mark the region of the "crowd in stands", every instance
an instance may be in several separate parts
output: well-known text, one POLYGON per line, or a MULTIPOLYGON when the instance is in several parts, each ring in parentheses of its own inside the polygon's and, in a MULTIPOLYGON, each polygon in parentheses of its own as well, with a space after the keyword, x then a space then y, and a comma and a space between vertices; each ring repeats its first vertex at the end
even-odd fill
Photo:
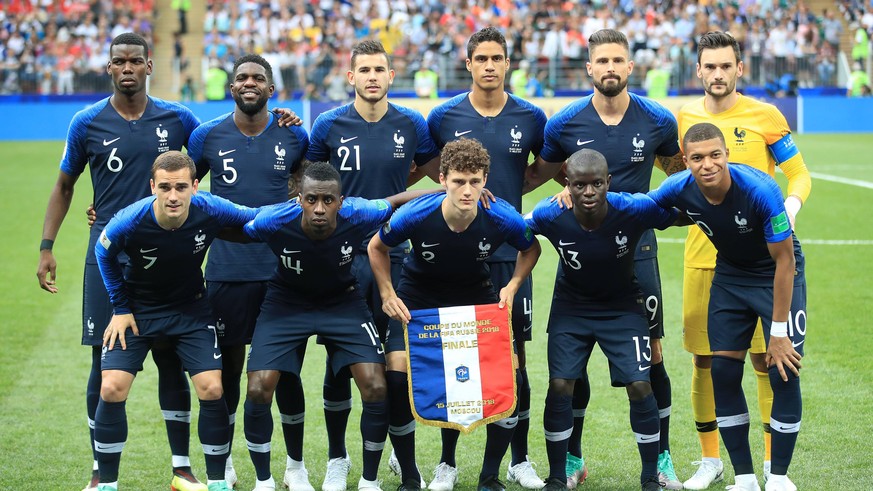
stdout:
MULTIPOLYGON (((572 1, 550 0, 264 0, 207 0, 203 29, 203 74, 211 67, 229 71, 235 59, 245 53, 259 53, 272 63, 277 90, 281 95, 346 99, 346 72, 350 47, 364 37, 378 38, 392 56, 396 73, 395 88, 413 90, 415 74, 423 65, 434 72, 440 89, 464 89, 470 82, 464 67, 466 41, 472 33, 487 25, 497 25, 505 31, 514 70, 523 59, 529 63, 527 76, 542 91, 588 89, 591 83, 585 72, 588 36, 600 28, 618 28, 628 35, 636 66, 630 86, 642 87, 650 68, 670 73, 670 86, 678 89, 699 87, 695 76, 696 38, 710 30, 729 30, 743 45, 746 69, 745 85, 766 86, 788 73, 799 87, 835 85, 838 48, 865 58, 873 27, 873 7, 860 0, 840 0, 833 9, 813 13, 799 0, 742 0, 735 2, 664 1, 657 3, 638 0, 572 1), (861 51, 840 44, 844 21, 864 35, 861 51)), ((59 93, 100 89, 109 42, 115 33, 131 29, 150 39, 152 0, 0 0, 4 7, 0 32, 1 89, 5 93, 26 92, 59 93)))

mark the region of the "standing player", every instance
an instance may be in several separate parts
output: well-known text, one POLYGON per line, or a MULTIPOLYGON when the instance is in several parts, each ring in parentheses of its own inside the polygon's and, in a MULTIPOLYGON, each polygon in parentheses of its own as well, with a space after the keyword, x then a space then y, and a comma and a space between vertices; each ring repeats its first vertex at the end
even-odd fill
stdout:
MULTIPOLYGON (((409 310, 500 302, 501 307, 512 304, 512 299, 533 268, 540 253, 540 246, 527 229, 521 216, 506 201, 498 200, 488 209, 481 208, 479 200, 487 179, 490 162, 489 155, 477 141, 464 138, 447 144, 442 150, 439 179, 446 192, 418 199, 399 210, 371 241, 368 248, 370 261, 382 299, 382 310, 396 321, 407 322, 411 319, 409 310), (515 269, 510 279, 497 295, 485 260, 506 241, 519 252, 515 269), (389 249, 408 240, 412 240, 414 253, 403 265, 401 277, 395 292, 390 269, 389 249)), ((503 491, 504 485, 497 479, 500 463, 510 443, 517 418, 517 410, 512 416, 488 425, 485 453, 478 487, 479 491, 503 491)), ((408 477, 404 466, 404 480, 399 490, 417 490, 421 487, 418 479, 408 477)), ((402 396, 392 399, 392 404, 406 402, 404 410, 410 412, 408 388, 402 396)), ((414 463, 414 455, 407 455, 398 450, 397 455, 402 465, 406 458, 414 463)), ((455 472, 449 485, 453 486, 457 476, 455 472)))
MULTIPOLYGON (((505 37, 495 27, 487 27, 474 34, 468 42, 466 66, 473 79, 472 91, 457 96, 432 110, 427 118, 431 134, 439 147, 462 137, 479 140, 490 156, 492 163, 488 179, 490 192, 508 202, 520 213, 524 188, 524 176, 531 153, 536 157, 542 148, 544 127, 547 119, 543 111, 524 100, 506 92, 504 88, 505 76, 509 66, 505 37)), ((513 311, 512 326, 521 379, 518 389, 518 424, 513 435, 511 464, 507 472, 507 480, 528 489, 540 489, 544 484, 529 461, 527 441, 530 411, 530 386, 526 370, 525 342, 531 341, 532 315, 532 278, 526 278, 512 304, 518 306, 513 311)), ((442 429, 442 456, 429 489, 446 491, 452 489, 456 473, 455 450, 459 435, 457 430, 442 429)), ((513 273, 517 252, 509 244, 505 244, 488 259, 493 285, 506 285, 513 273)))
MULTIPOLYGON (((703 35, 699 41, 697 72, 706 92, 704 97, 683 107, 678 115, 679 133, 682 138, 690 126, 703 121, 715 124, 728 137, 727 146, 733 161, 748 165, 773 176, 777 164, 788 178, 788 195, 784 203, 793 228, 796 215, 811 191, 811 178, 801 155, 794 143, 786 120, 776 107, 741 95, 735 89, 744 69, 739 45, 733 37, 723 32, 714 31, 703 35)), ((683 484, 688 489, 704 489, 714 482, 722 479, 723 465, 719 456, 719 445, 710 371, 712 356, 707 335, 707 309, 716 260, 716 251, 703 232, 696 227, 690 229, 685 244, 683 294, 684 348, 693 354, 691 401, 702 452, 697 472, 683 484)), ((769 420, 773 398, 765 357, 766 350, 763 333, 759 326, 752 341, 750 356, 758 382, 758 403, 765 434, 764 479, 770 473, 771 431, 769 420)))
MULTIPOLYGON (((156 157, 169 150, 179 150, 188 143, 188 137, 199 122, 190 110, 179 104, 147 96, 146 80, 153 70, 146 41, 137 34, 123 33, 112 40, 107 71, 113 80, 113 95, 77 113, 71 121, 58 178, 50 196, 45 217, 37 276, 42 288, 52 293, 58 292, 55 282, 57 266, 52 251, 52 246, 70 205, 75 185, 79 177, 89 164, 94 194, 94 202, 99 218, 91 230, 84 275, 83 328, 82 344, 92 347, 92 364, 86 392, 86 398, 94 464, 91 481, 85 489, 95 489, 100 478, 97 466, 97 453, 94 447, 94 423, 101 385, 101 367, 100 350, 103 328, 110 322, 112 307, 101 279, 93 247, 103 229, 116 212, 133 201, 150 195, 149 172, 156 157)), ((190 416, 190 391, 178 358, 172 349, 156 345, 152 353, 159 372, 159 401, 166 424, 172 455, 173 473, 172 486, 181 491, 205 489, 191 473, 188 451, 190 416)))
MULTIPOLYGON (((669 110, 657 103, 628 92, 626 84, 635 64, 629 58, 628 40, 623 33, 610 29, 602 29, 591 35, 588 42, 590 60, 587 64, 588 75, 593 78, 594 93, 571 104, 550 119, 545 130, 545 144, 540 157, 551 165, 543 175, 532 165, 533 174, 540 181, 558 171, 561 163, 570 155, 583 148, 597 150, 606 157, 612 177, 611 189, 616 192, 648 192, 653 166, 657 165, 669 175, 684 168, 678 143, 676 120, 669 110)), ((635 252, 635 272, 644 296, 651 334, 652 367, 650 371, 651 386, 659 408, 660 436, 659 472, 668 489, 681 489, 682 484, 676 476, 669 450, 669 420, 671 408, 671 384, 664 365, 660 339, 664 335, 662 298, 657 258, 657 245, 654 232, 650 231, 642 237, 635 252)), ((584 480, 587 473, 581 453, 581 432, 590 392, 587 376, 576 383, 573 406, 575 418, 567 469, 568 485, 572 487, 584 480)))
POLYGON ((698 123, 688 128, 682 140, 688 170, 670 177, 650 196, 663 207, 679 207, 697 224, 718 251, 709 302, 707 319, 709 344, 712 351, 711 372, 718 428, 734 469, 735 481, 733 489, 751 491, 760 489, 753 467, 749 443, 749 414, 742 388, 743 364, 759 319, 765 328, 766 356, 769 377, 774 396, 769 422, 773 430, 771 475, 765 486, 766 491, 793 491, 797 489, 787 476, 801 422, 802 406, 799 375, 806 331, 806 294, 803 256, 791 226, 778 184, 763 172, 744 165, 728 164, 729 153, 722 132, 712 123, 698 123))
MULTIPOLYGON (((329 161, 340 173, 344 190, 348 195, 371 199, 397 194, 405 190, 413 163, 421 167, 425 173, 433 173, 438 166, 439 151, 431 139, 425 120, 418 112, 388 102, 387 93, 394 77, 387 54, 380 42, 368 40, 355 45, 351 54, 351 68, 347 74, 348 81, 355 89, 355 101, 322 114, 313 123, 306 160, 311 161, 329 161)), ((408 392, 406 376, 405 344, 399 323, 389 328, 365 253, 367 244, 364 240, 354 261, 354 271, 386 350, 390 421, 389 433, 395 450, 401 458, 402 480, 421 475, 410 457, 414 455, 414 420, 403 400, 408 392), (395 336, 387 336, 393 330, 395 336)), ((339 491, 346 489, 346 479, 350 466, 345 447, 345 430, 352 404, 350 384, 348 378, 336 379, 331 369, 326 369, 324 386, 324 407, 330 458, 322 490, 339 491)), ((393 271, 398 275, 407 247, 403 245, 392 250, 393 271)))
POLYGON ((644 194, 608 193, 610 178, 605 157, 595 150, 583 149, 571 155, 566 164, 567 184, 574 206, 568 210, 550 199, 543 200, 525 219, 532 231, 548 238, 562 259, 556 279, 548 327, 549 386, 544 413, 544 428, 551 472, 544 490, 562 491, 567 489, 566 458, 573 423, 572 402, 575 381, 582 376, 596 342, 609 359, 613 386, 625 387, 630 401, 630 420, 642 461, 640 480, 643 491, 661 489, 658 476, 659 431, 658 410, 649 380, 651 365, 650 335, 641 291, 634 274, 634 251, 641 238, 653 228, 665 228, 674 222, 677 214, 666 211, 644 194))
POLYGON ((151 188, 154 196, 140 200, 120 210, 102 232, 94 249, 102 277, 113 307, 113 315, 103 334, 102 381, 95 419, 95 445, 100 471, 99 491, 116 491, 120 460, 127 437, 126 400, 135 377, 152 345, 159 340, 166 342, 175 350, 192 379, 199 399, 199 434, 205 459, 209 491, 228 491, 230 487, 224 477, 225 462, 229 448, 228 415, 221 384, 221 358, 215 326, 211 325, 210 308, 206 296, 201 268, 208 247, 224 227, 241 227, 255 216, 256 209, 242 207, 207 193, 197 194, 196 167, 189 157, 175 150, 158 156, 152 167, 151 188), (126 267, 118 259, 123 252, 129 258, 126 267))
POLYGON ((361 430, 363 449, 363 473, 358 490, 378 490, 377 470, 388 429, 388 423, 383 351, 370 314, 353 273, 353 257, 359 243, 390 216, 394 207, 416 195, 396 196, 383 200, 343 199, 339 173, 329 164, 321 162, 309 165, 304 172, 299 199, 267 208, 244 228, 252 239, 263 241, 280 261, 268 286, 249 354, 247 395, 245 405, 245 434, 258 479, 255 491, 275 489, 270 470, 270 443, 272 432, 271 400, 281 371, 299 375, 308 338, 315 334, 331 355, 330 367, 333 372, 349 371, 358 385, 363 403, 361 430))
MULTIPOLYGON (((288 200, 289 178, 299 170, 308 145, 308 135, 299 126, 279 127, 279 117, 268 111, 267 104, 274 91, 271 65, 259 55, 246 55, 235 60, 230 90, 236 105, 234 111, 199 126, 192 134, 188 152, 198 167, 198 178, 210 171, 212 193, 246 206, 257 207, 288 200)), ((212 246, 206 266, 207 289, 221 348, 223 364, 222 381, 230 414, 231 442, 240 394, 240 379, 245 359, 245 345, 250 341, 269 280, 276 267, 275 257, 266 244, 242 244, 218 240, 212 246)), ((312 491, 302 453, 303 442, 304 398, 299 378, 284 376, 277 397, 288 453, 284 482, 293 491, 312 491)), ((228 456, 226 477, 231 486, 237 481, 231 458, 228 456)))

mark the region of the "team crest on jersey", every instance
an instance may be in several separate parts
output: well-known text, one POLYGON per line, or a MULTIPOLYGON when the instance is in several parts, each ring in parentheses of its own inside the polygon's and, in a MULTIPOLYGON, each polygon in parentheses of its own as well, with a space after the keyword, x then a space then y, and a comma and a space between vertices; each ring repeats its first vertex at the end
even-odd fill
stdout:
POLYGON ((342 255, 339 266, 343 266, 347 264, 352 261, 352 257, 353 247, 347 244, 349 242, 345 242, 343 246, 340 247, 340 251, 342 255))
POLYGON ((739 127, 735 127, 733 132, 736 139, 736 144, 739 145, 743 145, 744 143, 744 139, 746 135, 746 131, 743 129, 739 127))
POLYGON ((168 136, 169 134, 167 129, 165 129, 159 124, 155 130, 156 135, 158 138, 158 152, 166 152, 170 150, 168 140, 168 136))
POLYGON ((735 223, 737 224, 739 233, 741 234, 745 234, 753 230, 747 226, 748 222, 746 218, 741 218, 741 212, 738 212, 735 216, 735 223))
POLYGON ((226 324, 221 320, 223 319, 218 319, 215 326, 216 332, 216 336, 219 338, 224 338, 226 329, 226 324))
POLYGON ((518 125, 515 125, 510 131, 511 143, 509 149, 509 153, 522 153, 521 140, 523 133, 518 129, 518 125))
POLYGON ((486 259, 490 256, 490 251, 492 247, 490 243, 486 242, 485 237, 478 243, 479 252, 477 258, 478 262, 486 259))
POLYGON ((87 322, 87 335, 90 337, 94 335, 94 331, 95 325, 91 317, 89 315, 87 322))
POLYGON ((645 145, 645 140, 641 138, 639 133, 633 138, 632 143, 634 148, 633 153, 631 157, 631 162, 636 163, 643 162, 645 159, 643 153, 645 145))
POLYGON ((284 158, 286 154, 286 150, 281 147, 281 141, 274 146, 274 150, 276 155, 276 160, 274 164, 274 170, 285 171, 286 169, 286 165, 284 161, 284 158))
POLYGON ((622 236, 620 230, 615 237, 615 242, 618 247, 618 251, 616 257, 616 258, 620 258, 627 254, 629 250, 627 246, 628 239, 627 236, 622 236))
POLYGON ((404 149, 405 137, 401 135, 400 130, 396 130, 393 136, 394 146, 394 158, 403 159, 405 158, 405 153, 404 149))
POLYGON ((204 250, 206 247, 205 240, 206 242, 206 234, 202 233, 202 230, 199 230, 197 234, 194 235, 195 246, 192 254, 196 254, 204 250))

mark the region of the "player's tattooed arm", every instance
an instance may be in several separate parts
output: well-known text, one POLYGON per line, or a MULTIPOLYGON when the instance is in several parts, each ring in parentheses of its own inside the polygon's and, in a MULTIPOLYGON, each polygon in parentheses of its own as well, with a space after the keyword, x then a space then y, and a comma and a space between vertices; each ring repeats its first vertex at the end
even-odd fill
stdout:
POLYGON ((682 152, 679 152, 672 156, 657 156, 658 165, 668 176, 686 169, 686 167, 683 161, 683 157, 682 152))

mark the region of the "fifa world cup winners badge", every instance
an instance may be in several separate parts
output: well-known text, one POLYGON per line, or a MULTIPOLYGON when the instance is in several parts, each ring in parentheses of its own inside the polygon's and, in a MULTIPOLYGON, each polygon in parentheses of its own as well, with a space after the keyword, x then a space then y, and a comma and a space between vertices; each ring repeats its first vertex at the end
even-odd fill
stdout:
POLYGON ((428 425, 455 429, 468 433, 481 425, 505 418, 514 411, 516 403, 515 368, 513 364, 513 352, 510 308, 499 309, 497 304, 491 304, 411 311, 412 321, 406 326, 407 354, 411 404, 416 420, 428 425))

